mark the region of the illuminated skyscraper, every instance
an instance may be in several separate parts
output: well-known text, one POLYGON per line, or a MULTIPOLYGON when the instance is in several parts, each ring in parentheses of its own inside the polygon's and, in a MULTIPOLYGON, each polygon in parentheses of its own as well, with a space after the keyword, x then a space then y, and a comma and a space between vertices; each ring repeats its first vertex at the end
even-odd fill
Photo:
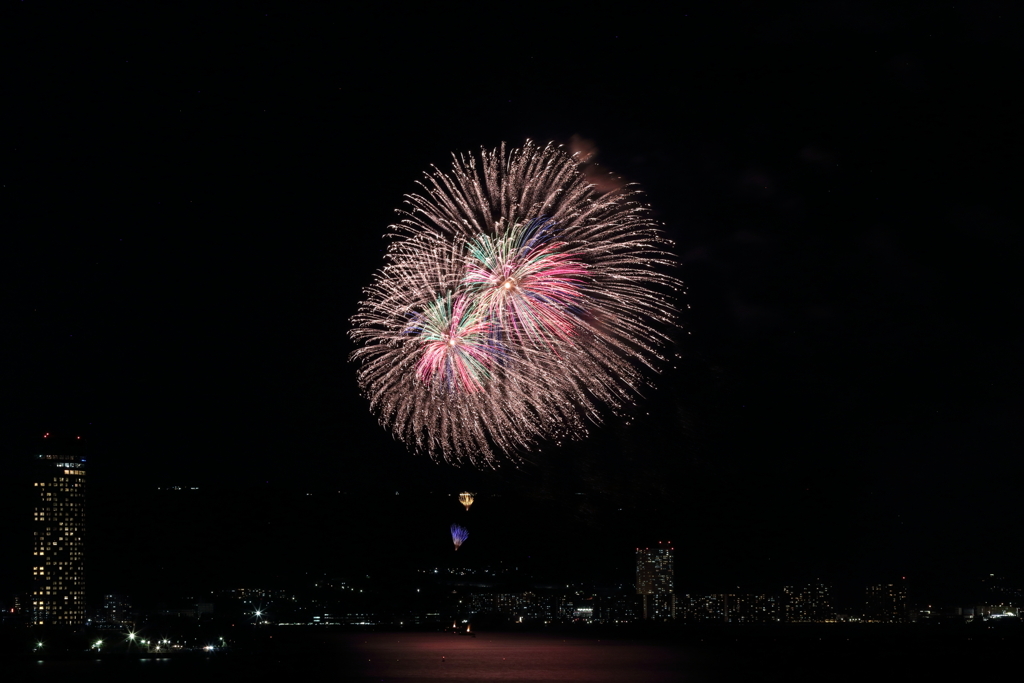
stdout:
POLYGON ((643 600, 643 619, 669 620, 675 618, 675 596, 673 587, 674 577, 674 550, 670 545, 659 542, 659 547, 653 548, 637 549, 637 593, 641 595, 643 600))
MULTIPOLYGON (((85 524, 85 458, 78 455, 70 455, 78 448, 58 447, 54 442, 52 452, 35 455, 36 469, 34 476, 35 506, 33 521, 33 553, 32 624, 38 626, 79 626, 85 623, 84 530, 85 524)), ((45 445, 50 447, 51 439, 45 438, 45 445)))

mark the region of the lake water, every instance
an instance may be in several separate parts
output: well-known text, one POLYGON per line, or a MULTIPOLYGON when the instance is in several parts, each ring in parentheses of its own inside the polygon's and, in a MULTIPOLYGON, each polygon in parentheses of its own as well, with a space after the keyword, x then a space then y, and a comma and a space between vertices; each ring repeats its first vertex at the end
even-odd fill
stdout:
POLYGON ((694 679, 686 675, 688 657, 684 651, 629 641, 601 640, 513 634, 480 635, 476 638, 439 634, 398 634, 368 639, 353 644, 367 660, 358 667, 368 680, 432 682, 437 681, 630 681, 671 682, 694 679))
POLYGON ((475 638, 443 633, 410 633, 316 634, 305 647, 300 643, 268 647, 252 655, 198 656, 193 658, 91 659, 72 661, 28 661, 28 680, 61 681, 84 677, 111 683, 122 681, 272 680, 301 681, 313 678, 342 682, 430 683, 444 681, 587 681, 604 682, 647 681, 654 683, 703 680, 687 672, 690 662, 686 650, 629 641, 587 639, 541 634, 482 634, 475 638))
POLYGON ((20 660, 0 663, 4 681, 34 681, 101 680, 105 683, 183 681, 282 681, 289 683, 311 680, 336 682, 427 683, 446 681, 555 681, 712 683, 722 681, 753 683, 805 681, 841 681, 874 682, 883 671, 902 680, 966 678, 1018 666, 1021 638, 981 642, 965 640, 952 643, 901 641, 793 640, 707 643, 693 637, 673 645, 635 640, 597 639, 548 634, 481 633, 475 638, 442 633, 384 633, 278 632, 248 653, 170 658, 96 658, 71 661, 20 660))

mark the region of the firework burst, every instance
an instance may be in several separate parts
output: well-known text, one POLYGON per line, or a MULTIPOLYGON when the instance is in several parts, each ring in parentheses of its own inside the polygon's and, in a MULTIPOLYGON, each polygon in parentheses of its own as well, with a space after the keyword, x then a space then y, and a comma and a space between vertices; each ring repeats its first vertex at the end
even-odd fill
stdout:
POLYGON ((636 400, 647 376, 661 365, 669 331, 677 323, 673 295, 681 285, 668 271, 676 264, 670 248, 635 187, 601 192, 588 182, 575 159, 557 147, 528 144, 520 149, 483 150, 479 155, 456 156, 451 172, 431 171, 422 184, 424 193, 409 195, 399 223, 391 227, 391 242, 384 267, 377 273, 352 321, 360 386, 384 426, 415 449, 451 461, 495 465, 502 453, 514 459, 543 440, 581 437, 607 411, 615 412, 636 400))

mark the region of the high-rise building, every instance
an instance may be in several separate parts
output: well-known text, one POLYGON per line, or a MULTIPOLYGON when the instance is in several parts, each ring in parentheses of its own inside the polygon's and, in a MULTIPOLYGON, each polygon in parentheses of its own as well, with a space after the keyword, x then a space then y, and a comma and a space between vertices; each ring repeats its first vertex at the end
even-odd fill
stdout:
POLYGON ((865 617, 867 621, 886 623, 901 623, 908 620, 906 585, 901 581, 894 583, 887 583, 871 585, 866 588, 865 617))
POLYGON ((676 603, 673 584, 674 580, 674 549, 668 544, 660 542, 657 548, 637 548, 637 593, 642 596, 643 604, 642 609, 644 619, 667 620, 675 619, 676 603))
POLYGON ((74 453, 80 449, 66 444, 58 445, 47 436, 44 440, 47 452, 35 456, 36 466, 33 483, 36 503, 33 520, 33 580, 31 600, 32 624, 38 626, 81 626, 85 621, 84 533, 85 529, 85 458, 74 453))

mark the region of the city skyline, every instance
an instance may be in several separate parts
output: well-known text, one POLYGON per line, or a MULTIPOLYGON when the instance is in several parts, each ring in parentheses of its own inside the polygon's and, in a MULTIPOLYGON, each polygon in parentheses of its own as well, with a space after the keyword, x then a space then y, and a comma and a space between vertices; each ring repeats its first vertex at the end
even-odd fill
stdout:
MULTIPOLYGON (((844 611, 858 613, 867 621, 885 621, 878 615, 925 604, 1015 603, 1021 597, 1012 577, 933 577, 899 577, 899 582, 868 583, 870 575, 835 574, 807 583, 793 582, 807 571, 772 579, 749 576, 734 587, 735 576, 695 579, 689 577, 676 589, 674 545, 660 540, 654 547, 637 548, 630 567, 628 548, 599 545, 571 561, 556 549, 536 557, 491 543, 490 552, 450 557, 438 534, 415 549, 416 559, 432 554, 444 564, 474 576, 467 585, 501 587, 524 585, 552 588, 563 582, 581 586, 619 586, 618 591, 640 596, 637 611, 644 619, 673 620, 679 614, 738 614, 741 621, 751 621, 756 613, 779 612, 779 620, 825 622, 821 614, 837 612, 830 591, 838 584, 844 611), (686 602, 703 589, 709 592, 700 604, 686 602), (998 596, 984 585, 1003 586, 998 596), (827 586, 820 595, 810 586, 827 586), (914 586, 908 603, 907 585, 914 586)), ((154 506, 148 509, 135 506, 156 533, 134 541, 132 572, 110 572, 111 568, 125 564, 120 553, 94 563, 94 593, 83 599, 82 541, 84 517, 65 510, 65 505, 81 506, 84 487, 84 456, 34 456, 52 470, 51 481, 35 481, 33 487, 48 512, 37 506, 32 514, 34 543, 31 590, 20 597, 22 604, 43 604, 39 595, 65 582, 69 576, 75 578, 74 601, 76 618, 114 595, 134 594, 144 605, 162 601, 173 595, 204 592, 212 586, 230 584, 298 585, 311 572, 357 576, 364 570, 394 585, 415 585, 409 557, 398 555, 339 562, 335 553, 347 544, 333 545, 295 566, 293 554, 281 557, 269 571, 253 571, 245 553, 217 538, 220 555, 238 557, 217 575, 192 561, 193 554, 206 557, 213 547, 202 543, 191 530, 205 519, 216 519, 228 529, 236 522, 222 516, 225 509, 243 510, 243 501, 252 498, 251 491, 233 494, 177 485, 159 488, 157 495, 147 494, 154 506), (78 559, 72 568, 63 558, 71 545, 50 551, 52 535, 62 543, 68 533, 78 559), (68 472, 75 474, 79 488, 67 485, 68 472), (70 458, 81 470, 66 469, 70 458), (149 558, 159 558, 160 571, 149 558)), ((276 519, 295 546, 322 545, 322 532, 346 509, 361 509, 376 498, 371 492, 296 492, 279 500, 265 518, 276 519), (321 517, 328 522, 319 528, 301 520, 321 517), (278 513, 291 508, 291 517, 278 513)), ((404 492, 409 509, 436 506, 449 509, 438 521, 454 510, 466 511, 462 493, 451 491, 419 496, 404 492)), ((503 495, 482 494, 476 508, 483 529, 505 514, 494 507, 519 504, 514 500, 502 504, 503 495)), ((5 587, 9 600, 29 584, 24 578, 5 587)), ((116 548, 116 539, 93 537, 94 546, 116 548)), ((696 574, 701 565, 691 560, 683 569, 696 574)), ((123 491, 118 503, 133 501, 123 491)), ((497 538, 509 540, 505 533, 498 531, 497 538)))
MULTIPOLYGON (((793 582, 766 592, 744 591, 739 585, 729 592, 704 594, 684 588, 676 595, 668 572, 669 548, 638 550, 636 583, 607 584, 572 582, 561 585, 517 578, 513 568, 499 566, 479 569, 460 567, 415 569, 420 578, 395 581, 396 577, 307 575, 301 584, 191 591, 189 596, 167 592, 138 604, 133 597, 122 593, 103 594, 89 604, 84 621, 74 625, 107 629, 120 627, 134 630, 145 623, 163 619, 254 618, 265 624, 359 626, 406 625, 410 628, 437 628, 452 620, 497 627, 519 624, 535 627, 556 624, 631 624, 656 623, 803 624, 857 623, 874 624, 951 623, 1019 616, 1022 587, 993 577, 987 590, 943 604, 931 604, 919 598, 909 601, 905 576, 893 582, 860 586, 858 593, 837 600, 830 581, 793 582), (415 601, 402 598, 403 586, 418 585, 415 601)), ((13 618, 35 626, 37 608, 12 609, 13 618)), ((70 626, 57 620, 47 625, 70 626)))

